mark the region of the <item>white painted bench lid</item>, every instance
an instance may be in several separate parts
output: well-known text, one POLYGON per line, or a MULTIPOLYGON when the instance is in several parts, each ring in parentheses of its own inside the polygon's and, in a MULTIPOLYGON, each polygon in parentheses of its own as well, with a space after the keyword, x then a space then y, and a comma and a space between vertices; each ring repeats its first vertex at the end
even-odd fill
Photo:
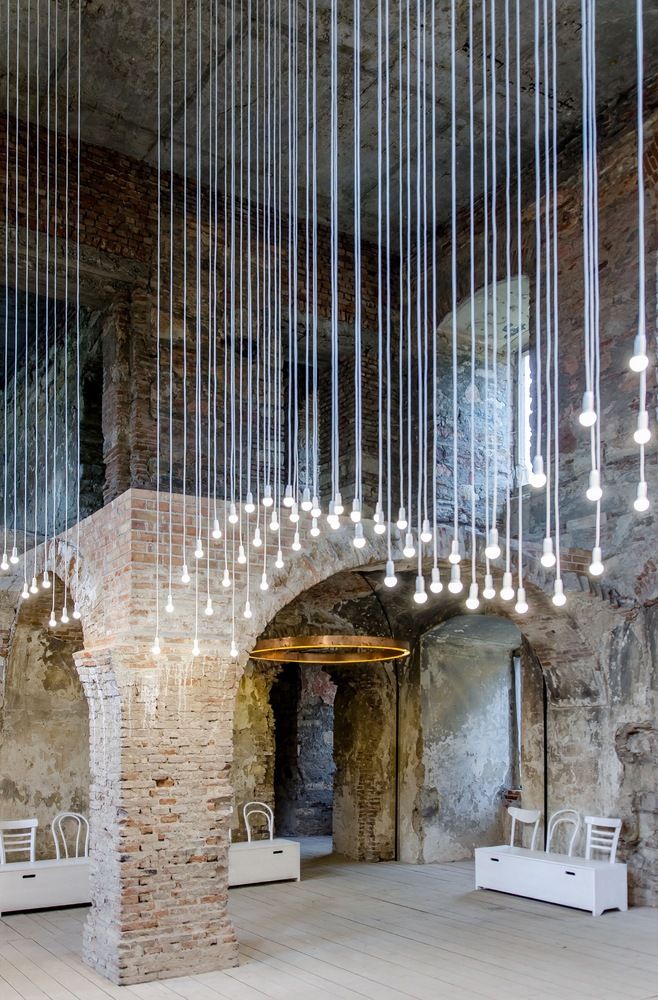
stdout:
POLYGON ((284 838, 275 838, 271 840, 267 839, 255 840, 250 842, 246 841, 234 842, 230 844, 230 850, 233 851, 238 849, 243 850, 250 850, 269 848, 280 848, 284 846, 293 844, 299 846, 299 842, 284 838))
POLYGON ((49 868, 55 868, 71 866, 88 866, 90 861, 89 857, 82 857, 78 858, 48 859, 31 862, 9 862, 0 866, 0 875, 4 872, 11 871, 12 873, 37 871, 49 868))
POLYGON ((564 866, 592 869, 601 868, 608 870, 615 867, 621 867, 626 868, 626 863, 616 862, 611 865, 609 861, 601 860, 588 860, 582 857, 532 850, 506 844, 489 847, 475 848, 476 852, 491 852, 521 858, 550 862, 564 866))

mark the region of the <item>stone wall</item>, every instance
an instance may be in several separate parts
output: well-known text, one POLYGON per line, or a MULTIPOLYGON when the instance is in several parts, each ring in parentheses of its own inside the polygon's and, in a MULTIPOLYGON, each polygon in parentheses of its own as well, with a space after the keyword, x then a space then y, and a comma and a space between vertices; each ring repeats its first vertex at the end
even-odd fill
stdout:
POLYGON ((45 594, 23 606, 14 627, 10 654, 4 671, 0 671, 0 820, 36 817, 40 823, 37 832, 37 859, 54 857, 54 847, 50 829, 51 820, 58 811, 73 811, 87 815, 89 810, 89 720, 87 704, 75 667, 74 654, 84 645, 80 623, 73 620, 54 631, 47 624, 51 600, 45 594))

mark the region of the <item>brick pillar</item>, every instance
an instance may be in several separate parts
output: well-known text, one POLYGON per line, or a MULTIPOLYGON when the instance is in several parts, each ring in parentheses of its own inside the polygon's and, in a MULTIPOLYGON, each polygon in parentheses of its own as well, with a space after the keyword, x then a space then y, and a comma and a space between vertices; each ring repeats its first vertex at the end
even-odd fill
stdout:
POLYGON ((238 964, 237 942, 227 912, 228 819, 231 806, 229 774, 232 734, 232 703, 235 693, 235 667, 214 657, 168 663, 144 669, 134 648, 82 651, 75 659, 89 703, 90 722, 91 909, 84 932, 84 956, 87 963, 117 984, 128 984, 222 968, 238 964))

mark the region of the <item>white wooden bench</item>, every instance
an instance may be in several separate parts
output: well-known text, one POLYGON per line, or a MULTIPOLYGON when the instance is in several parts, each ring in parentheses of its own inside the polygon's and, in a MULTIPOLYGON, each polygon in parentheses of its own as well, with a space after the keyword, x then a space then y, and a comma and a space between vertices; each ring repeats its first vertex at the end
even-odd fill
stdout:
POLYGON ((5 913, 89 903, 90 899, 89 886, 89 857, 65 859, 54 859, 39 861, 10 863, 0 866, 0 916, 5 913))
POLYGON ((289 880, 300 881, 300 843, 280 838, 231 843, 229 847, 229 887, 242 885, 289 880))
POLYGON ((627 866, 623 863, 612 863, 503 845, 501 846, 477 848, 475 852, 475 883, 477 889, 489 889, 590 911, 595 917, 610 909, 627 910, 627 866))

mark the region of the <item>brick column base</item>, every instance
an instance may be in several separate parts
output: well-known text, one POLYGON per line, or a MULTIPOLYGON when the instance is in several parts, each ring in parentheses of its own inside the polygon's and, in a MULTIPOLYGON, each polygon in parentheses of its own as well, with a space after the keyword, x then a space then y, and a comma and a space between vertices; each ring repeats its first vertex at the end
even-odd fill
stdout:
POLYGON ((227 913, 228 827, 231 804, 229 777, 232 702, 235 687, 234 666, 209 657, 144 669, 135 662, 135 652, 111 650, 78 653, 77 666, 89 701, 91 783, 90 798, 92 907, 84 931, 84 961, 116 984, 128 984, 231 967, 238 964, 237 940, 227 913))

